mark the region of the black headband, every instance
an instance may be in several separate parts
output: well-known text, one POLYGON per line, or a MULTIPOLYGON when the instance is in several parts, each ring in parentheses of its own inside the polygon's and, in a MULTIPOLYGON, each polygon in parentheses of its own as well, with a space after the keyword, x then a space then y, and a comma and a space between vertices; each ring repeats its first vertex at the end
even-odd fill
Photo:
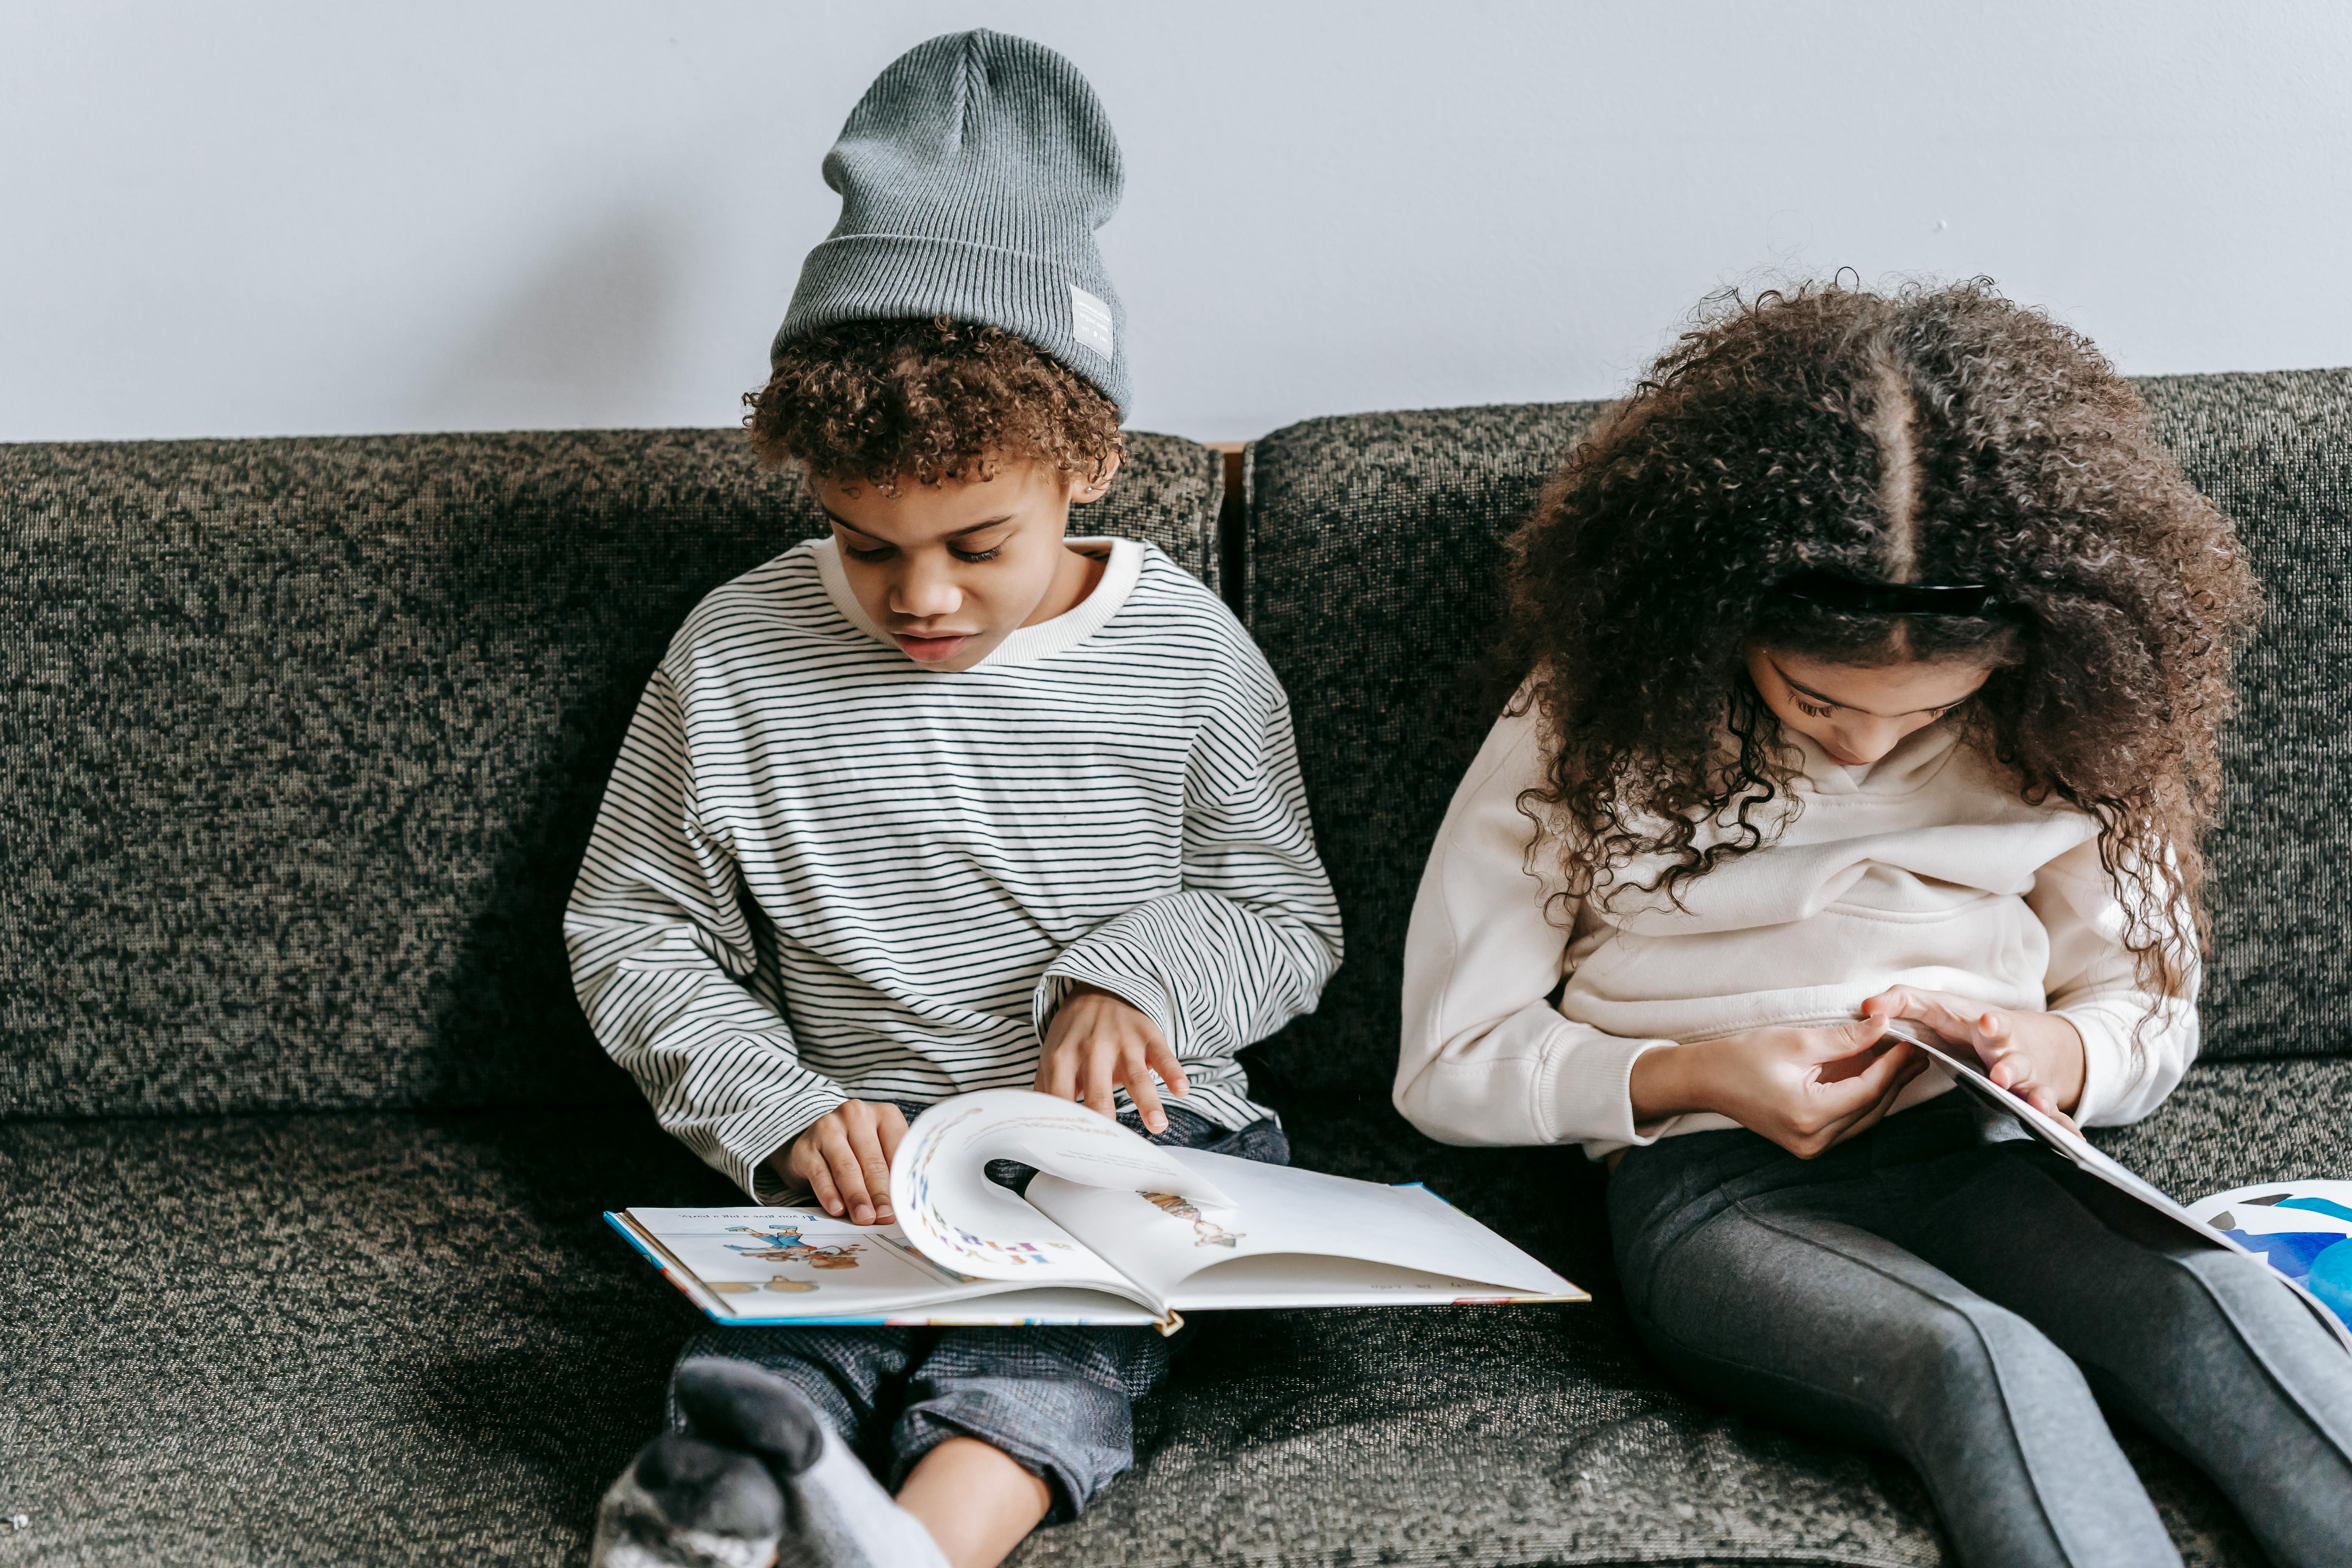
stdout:
POLYGON ((1988 584, 1917 584, 1863 582, 1811 570, 1784 580, 1775 591, 1781 595, 1843 613, 1888 616, 1927 615, 1959 616, 1993 616, 2007 613, 2009 607, 1997 599, 1994 590, 1988 584))

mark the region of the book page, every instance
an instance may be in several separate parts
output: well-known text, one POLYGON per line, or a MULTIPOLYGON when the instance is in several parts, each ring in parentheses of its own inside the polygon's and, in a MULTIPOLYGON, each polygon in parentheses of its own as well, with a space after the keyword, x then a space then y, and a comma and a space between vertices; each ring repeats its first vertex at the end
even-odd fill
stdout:
POLYGON ((1969 1052, 1910 1020, 1888 1020, 1886 1036, 1912 1043, 1953 1079, 1958 1088, 1980 1102, 2016 1120, 2028 1132, 2074 1163, 2194 1229, 2201 1229, 2174 1200, 2096 1148, 2077 1131, 1993 1083, 1969 1052))
POLYGON ((910 1245, 897 1226, 858 1226, 813 1209, 755 1207, 716 1210, 637 1208, 605 1217, 698 1307, 721 1324, 748 1326, 838 1323, 898 1324, 921 1326, 1044 1324, 1149 1325, 1155 1316, 1118 1296, 1087 1288, 1027 1289, 1017 1284, 963 1276, 941 1268, 910 1245))
POLYGON ((1394 1187, 1192 1150, 1169 1150, 1170 1157, 1193 1173, 1198 1190, 1220 1189, 1235 1201, 1218 1207, 1175 1191, 1086 1185, 1041 1175, 1030 1189, 1030 1199, 1129 1278, 1182 1308, 1219 1305, 1316 1305, 1402 1300, 1407 1289, 1422 1292, 1412 1300, 1582 1299, 1582 1292, 1548 1267, 1419 1186, 1394 1187), (1208 1270, 1234 1270, 1231 1288, 1192 1283, 1208 1270))
POLYGON ((1589 1300, 1572 1287, 1540 1294, 1506 1293, 1493 1284, 1349 1258, 1287 1253, 1245 1258, 1213 1265, 1190 1276, 1176 1289, 1176 1304, 1183 1312, 1268 1308, 1506 1304, 1589 1300))
POLYGON ((909 1245, 897 1226, 859 1226, 812 1208, 762 1207, 719 1209, 632 1208, 625 1215, 663 1262, 684 1269, 701 1289, 697 1302, 721 1318, 753 1320, 881 1312, 979 1293, 987 1285, 941 1269, 909 1245))
MULTIPOLYGON (((935 1106, 919 1117, 893 1160, 891 1200, 908 1238, 936 1264, 968 1276, 1045 1285, 1085 1284, 1136 1296, 1137 1286, 1123 1272, 1022 1197, 987 1179, 984 1166, 994 1159, 1015 1160, 1075 1182, 1115 1181, 1127 1188, 1147 1184, 1206 1185, 1139 1135, 1080 1105, 1026 1090, 978 1091, 935 1106)), ((1142 1303, 1161 1310, 1164 1298, 1142 1303)))
MULTIPOLYGON (((2258 1256, 2231 1236, 2202 1224, 2187 1208, 2093 1145, 2081 1133, 1993 1083, 1969 1052, 1911 1020, 1889 1020, 1887 1035, 1914 1044, 1953 1078, 1959 1089, 1992 1109, 2014 1119, 2029 1134, 2083 1170, 2170 1219, 2196 1241, 2254 1257, 2258 1256)), ((2352 1331, 2296 1281, 2273 1270, 2273 1278, 2294 1294, 2347 1351, 2352 1351, 2352 1331)))

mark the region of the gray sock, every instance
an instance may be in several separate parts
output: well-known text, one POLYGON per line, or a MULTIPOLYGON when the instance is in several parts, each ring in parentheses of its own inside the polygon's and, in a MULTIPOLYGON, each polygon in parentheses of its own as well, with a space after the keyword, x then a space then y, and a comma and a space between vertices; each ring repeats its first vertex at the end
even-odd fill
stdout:
POLYGON ((748 1363, 718 1358, 698 1358, 680 1366, 673 1384, 678 1405, 695 1436, 755 1456, 764 1462, 783 1493, 787 1517, 777 1561, 790 1568, 948 1568, 936 1542, 918 1520, 899 1508, 800 1392, 784 1380, 748 1363))
POLYGON ((646 1445, 600 1503, 591 1559, 592 1568, 767 1568, 775 1559, 783 1531, 786 1503, 770 1469, 754 1456, 679 1434, 664 1434, 646 1445))

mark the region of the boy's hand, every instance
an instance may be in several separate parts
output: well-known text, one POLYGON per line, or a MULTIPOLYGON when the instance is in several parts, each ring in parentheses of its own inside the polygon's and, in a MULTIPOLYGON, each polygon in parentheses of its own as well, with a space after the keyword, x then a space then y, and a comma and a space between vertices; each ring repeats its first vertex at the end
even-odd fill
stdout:
POLYGON ((2077 1131, 2071 1112, 2079 1105, 2087 1069, 2082 1035, 2069 1020, 2050 1013, 1993 1007, 1951 994, 1899 985, 1864 1003, 1864 1016, 1914 1019, 1965 1051, 1972 1051, 1994 1084, 2020 1095, 2034 1107, 2077 1131))
POLYGON ((1906 1043, 1883 1041, 1884 1022, 1873 1016, 1852 1025, 1823 1028, 1775 1026, 1646 1051, 1635 1059, 1630 1088, 1636 1123, 1697 1110, 1721 1114, 1807 1160, 1883 1120, 1903 1090, 1928 1065, 1926 1056, 1906 1043))
POLYGON ((774 1163, 787 1177, 808 1184, 827 1213, 838 1217, 845 1215, 859 1226, 891 1222, 889 1164, 908 1129, 904 1115, 895 1104, 849 1100, 805 1129, 774 1163))
POLYGON ((1171 1047, 1150 1018, 1122 998, 1094 986, 1078 984, 1056 1011, 1050 1025, 1034 1085, 1035 1090, 1066 1100, 1077 1099, 1107 1117, 1116 1116, 1114 1089, 1124 1084, 1148 1131, 1158 1134, 1169 1126, 1151 1075, 1156 1071, 1175 1097, 1189 1093, 1189 1083, 1171 1047))

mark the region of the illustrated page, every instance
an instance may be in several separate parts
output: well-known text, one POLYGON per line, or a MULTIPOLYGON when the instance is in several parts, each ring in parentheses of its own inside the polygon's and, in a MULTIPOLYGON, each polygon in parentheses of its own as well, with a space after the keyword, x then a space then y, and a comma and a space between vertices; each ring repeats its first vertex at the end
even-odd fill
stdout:
POLYGON ((1134 1132, 1077 1104, 1026 1090, 1005 1089, 966 1095, 929 1110, 917 1120, 893 1161, 891 1201, 908 1238, 937 1265, 974 1277, 1047 1285, 1087 1284, 1132 1293, 1129 1279, 1032 1204, 986 1178, 985 1167, 991 1160, 1014 1160, 1073 1183, 1115 1183, 1128 1191, 1141 1186, 1198 1186, 1214 1201, 1223 1195, 1134 1132))
POLYGON ((2352 1181, 2308 1178, 2291 1181, 2264 1183, 2212 1194, 2189 1205, 2189 1213, 2201 1223, 2261 1257, 2277 1273, 2301 1285, 2341 1321, 2352 1326, 2352 1181))
POLYGON ((633 1207, 627 1216, 698 1281, 718 1310, 737 1317, 865 1315, 970 1294, 974 1281, 941 1268, 911 1246, 898 1226, 861 1227, 813 1208, 749 1207, 710 1210, 633 1207))
POLYGON ((1390 1299, 1409 1287, 1433 1300, 1530 1296, 1581 1297, 1574 1286, 1546 1266, 1418 1186, 1393 1187, 1192 1150, 1166 1151, 1193 1179, 1167 1189, 1090 1186, 1042 1176, 1030 1187, 1030 1201, 1090 1243, 1113 1266, 1159 1295, 1192 1306, 1256 1304, 1270 1293, 1286 1305, 1390 1299), (1230 1194, 1225 1205, 1193 1198, 1183 1187, 1230 1194), (1233 1276, 1229 1288, 1202 1279, 1212 1268, 1233 1276))
POLYGON ((717 1211, 636 1209, 606 1217, 664 1268, 696 1305, 723 1321, 748 1325, 857 1321, 934 1326, 1085 1324, 1145 1326, 1160 1321, 1158 1315, 1116 1295, 1083 1286, 1035 1288, 963 1276, 941 1268, 915 1248, 896 1227, 859 1227, 814 1211, 761 1207, 717 1211))

